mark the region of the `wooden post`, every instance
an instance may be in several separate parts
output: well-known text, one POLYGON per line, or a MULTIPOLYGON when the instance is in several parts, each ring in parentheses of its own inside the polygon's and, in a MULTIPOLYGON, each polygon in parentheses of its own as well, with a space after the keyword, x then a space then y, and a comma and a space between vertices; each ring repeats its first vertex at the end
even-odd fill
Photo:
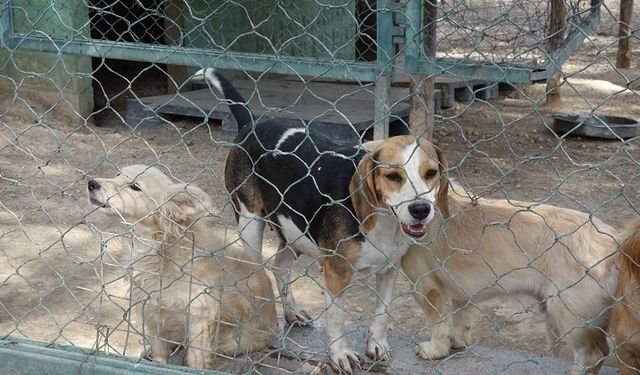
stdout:
MULTIPOLYGON (((412 134, 419 136, 426 136, 429 140, 433 140, 433 126, 435 110, 434 105, 434 87, 435 79, 433 76, 427 77, 420 75, 411 75, 410 91, 412 94, 410 104, 410 111, 409 122, 412 134)), ((436 52, 436 27, 437 9, 436 4, 437 0, 425 0, 423 17, 425 26, 425 39, 424 43, 425 55, 430 58, 435 58, 436 52)))
MULTIPOLYGON (((549 37, 547 42, 548 52, 550 54, 557 50, 561 42, 564 38, 566 23, 566 6, 563 0, 550 0, 550 20, 548 33, 549 37)), ((554 73, 547 81, 546 92, 547 92, 546 99, 547 104, 551 104, 559 102, 561 98, 559 88, 561 76, 561 67, 552 67, 557 70, 554 73)))
POLYGON ((619 35, 618 49, 616 59, 616 65, 618 68, 627 69, 631 67, 631 48, 630 50, 631 23, 633 11, 633 0, 621 0, 620 3, 619 30, 618 37, 619 35))

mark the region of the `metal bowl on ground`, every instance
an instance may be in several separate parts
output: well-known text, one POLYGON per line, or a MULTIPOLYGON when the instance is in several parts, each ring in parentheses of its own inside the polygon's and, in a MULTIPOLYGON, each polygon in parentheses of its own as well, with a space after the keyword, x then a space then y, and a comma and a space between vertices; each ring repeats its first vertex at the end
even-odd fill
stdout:
POLYGON ((582 136, 611 139, 628 138, 632 138, 640 135, 640 126, 636 120, 628 118, 615 116, 585 115, 574 115, 563 113, 557 113, 553 115, 554 120, 552 126, 553 131, 559 136, 567 134, 582 136))

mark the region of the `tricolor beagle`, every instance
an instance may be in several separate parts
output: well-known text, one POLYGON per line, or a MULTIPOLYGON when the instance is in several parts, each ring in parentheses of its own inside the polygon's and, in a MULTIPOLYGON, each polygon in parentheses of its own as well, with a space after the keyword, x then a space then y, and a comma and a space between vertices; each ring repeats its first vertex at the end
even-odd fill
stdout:
POLYGON ((427 234, 427 225, 438 213, 438 197, 446 197, 448 185, 443 173, 446 163, 442 155, 427 139, 410 136, 400 136, 381 141, 368 142, 363 145, 339 143, 297 121, 266 120, 255 122, 243 99, 231 83, 213 69, 207 68, 196 73, 196 77, 205 79, 225 97, 240 129, 228 157, 225 170, 225 184, 232 198, 243 239, 247 245, 259 252, 262 247, 264 223, 269 223, 277 232, 281 241, 274 265, 282 271, 276 276, 287 322, 310 323, 308 315, 298 308, 289 290, 291 265, 298 251, 309 255, 322 262, 325 280, 326 332, 331 360, 340 371, 352 373, 352 365, 360 366, 360 357, 348 347, 344 334, 344 291, 357 271, 363 277, 376 274, 378 298, 366 352, 373 360, 390 359, 387 339, 387 315, 400 260, 411 244, 427 234))

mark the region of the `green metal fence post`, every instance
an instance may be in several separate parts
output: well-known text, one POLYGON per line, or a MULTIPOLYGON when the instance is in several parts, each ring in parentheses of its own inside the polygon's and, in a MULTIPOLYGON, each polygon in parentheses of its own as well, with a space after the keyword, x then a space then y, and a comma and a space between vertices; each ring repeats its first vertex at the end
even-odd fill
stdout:
POLYGON ((387 0, 377 0, 377 26, 376 30, 377 34, 377 58, 376 65, 378 72, 375 84, 374 133, 374 139, 383 139, 389 136, 389 117, 391 78, 391 74, 395 57, 395 48, 393 44, 393 19, 391 9, 391 1, 387 0))

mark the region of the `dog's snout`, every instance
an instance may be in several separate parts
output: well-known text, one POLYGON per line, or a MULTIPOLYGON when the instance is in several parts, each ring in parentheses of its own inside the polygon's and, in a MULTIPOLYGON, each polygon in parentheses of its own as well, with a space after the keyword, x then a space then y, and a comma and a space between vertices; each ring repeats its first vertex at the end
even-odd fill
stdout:
POLYGON ((101 185, 97 180, 93 180, 93 179, 88 181, 88 190, 90 191, 94 191, 100 189, 101 185))
POLYGON ((429 216, 431 209, 431 205, 427 203, 417 203, 409 206, 408 208, 410 215, 416 219, 420 220, 424 219, 429 216))

